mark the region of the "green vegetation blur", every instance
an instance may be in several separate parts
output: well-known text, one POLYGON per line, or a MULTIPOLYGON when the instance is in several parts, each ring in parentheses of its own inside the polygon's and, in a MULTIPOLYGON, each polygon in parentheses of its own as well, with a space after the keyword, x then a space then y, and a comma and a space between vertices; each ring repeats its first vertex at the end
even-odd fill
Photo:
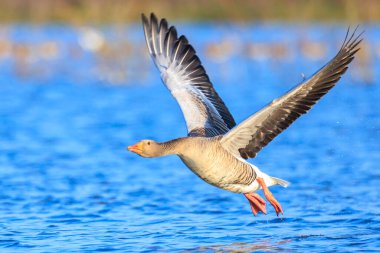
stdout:
POLYGON ((140 13, 156 12, 160 16, 178 20, 193 20, 197 21, 216 20, 249 21, 255 20, 272 21, 280 20, 293 21, 309 21, 332 22, 340 21, 355 22, 375 22, 380 20, 380 1, 374 0, 322 0, 318 1, 306 0, 180 0, 73 0, 0 0, 0 22, 27 22, 38 23, 53 22, 76 23, 120 23, 139 21, 140 13))

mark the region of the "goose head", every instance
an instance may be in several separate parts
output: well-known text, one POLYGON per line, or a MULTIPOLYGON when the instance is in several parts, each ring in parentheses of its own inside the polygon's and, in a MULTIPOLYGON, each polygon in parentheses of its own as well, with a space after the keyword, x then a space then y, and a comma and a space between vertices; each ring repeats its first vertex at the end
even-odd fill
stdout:
POLYGON ((162 148, 156 141, 152 140, 143 140, 131 146, 128 146, 128 150, 137 154, 143 157, 149 157, 147 158, 154 157, 159 157, 162 152, 162 148))

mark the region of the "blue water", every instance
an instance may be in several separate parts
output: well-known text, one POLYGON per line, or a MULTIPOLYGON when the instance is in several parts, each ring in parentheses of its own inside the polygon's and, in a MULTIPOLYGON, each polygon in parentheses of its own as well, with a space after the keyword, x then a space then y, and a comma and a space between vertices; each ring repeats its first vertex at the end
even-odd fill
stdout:
MULTIPOLYGON (((5 26, 0 32, 3 43, 8 45, 0 54, 0 252, 103 252, 108 251, 131 252, 276 252, 380 252, 380 112, 379 108, 380 88, 378 75, 380 31, 378 26, 368 26, 365 33, 367 56, 362 54, 338 85, 306 115, 302 117, 258 154, 251 162, 271 175, 286 179, 292 183, 289 188, 273 187, 272 191, 284 208, 284 215, 277 218, 272 207, 268 205, 268 214, 254 217, 244 196, 217 189, 200 180, 175 157, 144 159, 126 151, 126 146, 146 138, 162 141, 185 135, 186 131, 180 110, 161 81, 145 50, 140 26, 96 28, 107 44, 98 50, 85 50, 80 44, 81 28, 53 26, 5 26), (46 49, 35 51, 45 42, 56 50, 46 49), (129 46, 125 53, 118 51, 129 46)), ((345 33, 345 26, 278 24, 233 25, 229 24, 179 24, 178 29, 187 34, 197 49, 219 93, 239 122, 302 80, 301 72, 310 75, 332 57, 345 33), (288 50, 283 57, 276 55, 247 56, 246 50, 252 42, 284 44, 288 50), (327 49, 322 56, 315 58, 305 56, 299 51, 300 37, 325 43, 327 49), (231 53, 213 53, 212 47, 224 41, 231 53)))

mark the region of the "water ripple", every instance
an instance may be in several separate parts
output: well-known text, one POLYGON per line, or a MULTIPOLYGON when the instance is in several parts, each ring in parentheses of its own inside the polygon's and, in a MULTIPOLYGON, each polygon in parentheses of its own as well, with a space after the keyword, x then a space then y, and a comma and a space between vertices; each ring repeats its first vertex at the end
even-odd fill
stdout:
MULTIPOLYGON (((380 111, 376 103, 380 95, 379 85, 362 85, 350 73, 358 70, 357 64, 353 66, 337 87, 307 115, 299 120, 265 148, 253 162, 264 171, 272 175, 289 180, 292 184, 286 189, 273 186, 273 192, 284 208, 284 215, 277 217, 272 206, 268 203, 268 214, 254 217, 244 196, 219 190, 201 181, 175 157, 145 159, 126 152, 125 147, 141 139, 152 138, 162 141, 183 135, 186 130, 180 109, 160 82, 157 72, 146 56, 143 63, 150 85, 112 86, 94 84, 94 78, 86 83, 79 75, 73 80, 90 85, 73 85, 66 76, 68 70, 66 64, 52 82, 35 84, 20 79, 4 68, 0 68, 0 190, 0 252, 210 252, 380 252, 380 202, 378 166, 380 162, 380 111)), ((284 64, 267 59, 255 60, 252 55, 236 55, 225 63, 205 62, 219 93, 239 122, 302 79, 297 73, 313 73, 323 63, 295 55, 284 64)), ((242 35, 247 46, 258 41, 284 41, 293 45, 301 30, 306 38, 316 40, 328 38, 334 47, 328 55, 332 56, 338 41, 344 37, 345 26, 302 26, 295 29, 293 25, 260 25, 232 27, 184 24, 183 29, 200 31, 192 36, 195 45, 203 45, 206 38, 217 41, 231 37, 230 28, 242 35)), ((52 29, 37 28, 33 29, 10 30, 9 33, 23 33, 25 38, 40 39, 45 38, 74 46, 65 53, 75 51, 78 32, 62 27, 58 34, 52 29)), ((81 70, 91 75, 92 62, 100 59, 85 54, 67 62, 70 69, 81 70)), ((379 27, 371 26, 366 32, 366 38, 378 33, 379 27)), ((376 67, 380 57, 373 55, 373 61, 376 67)), ((373 46, 379 44, 378 37, 374 36, 373 46)), ((143 35, 136 32, 140 36, 135 41, 143 42, 143 35)), ((299 49, 295 48, 289 53, 298 54, 299 49)), ((0 65, 6 63, 0 57, 0 65)), ((201 56, 207 53, 200 49, 201 56)))

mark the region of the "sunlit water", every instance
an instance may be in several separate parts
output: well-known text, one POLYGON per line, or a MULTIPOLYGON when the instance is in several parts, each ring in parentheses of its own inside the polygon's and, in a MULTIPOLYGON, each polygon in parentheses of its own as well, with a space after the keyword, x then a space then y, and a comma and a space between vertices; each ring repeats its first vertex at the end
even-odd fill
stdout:
MULTIPOLYGON (((348 74, 310 113, 302 117, 259 153, 258 157, 251 161, 268 174, 291 181, 290 188, 273 187, 272 191, 283 207, 285 214, 278 218, 270 205, 267 214, 254 217, 244 196, 217 189, 200 180, 175 157, 144 159, 126 151, 125 147, 145 137, 162 141, 185 135, 186 131, 182 115, 177 105, 161 82, 143 47, 143 35, 139 26, 131 28, 127 33, 142 49, 133 53, 135 58, 126 58, 124 68, 132 74, 132 81, 126 76, 126 86, 112 86, 98 76, 99 56, 83 51, 78 42, 79 32, 73 28, 51 27, 29 29, 22 27, 3 27, 12 43, 19 41, 28 45, 46 40, 55 41, 64 48, 69 43, 78 47, 79 57, 59 52, 56 58, 30 61, 30 54, 20 68, 15 59, 6 55, 1 59, 0 82, 0 252, 75 252, 111 251, 130 252, 136 251, 155 252, 191 251, 202 252, 274 252, 346 252, 351 251, 380 252, 380 109, 379 105, 380 91, 377 74, 379 58, 372 50, 369 66, 353 65, 348 74), (142 72, 134 73, 134 62, 141 64, 142 72), (373 73, 360 73, 364 70, 372 69, 373 73), (41 74, 32 75, 36 70, 43 70, 41 74)), ((228 25, 182 25, 180 30, 187 33, 196 46, 217 90, 239 122, 302 80, 301 72, 310 75, 331 58, 345 34, 345 26, 305 26, 300 33, 298 25, 258 25, 241 28, 228 25), (246 45, 239 42, 240 36, 246 41, 258 41, 264 43, 287 41, 293 55, 281 59, 250 58, 242 53, 246 45), (297 39, 300 35, 324 41, 329 46, 327 52, 316 61, 298 54, 297 39), (229 55, 207 53, 207 43, 219 43, 224 39, 241 46, 229 55), (326 37, 327 31, 335 31, 332 37, 326 37)), ((376 48, 378 29, 369 27, 365 36, 376 48)), ((117 34, 114 29, 112 33, 103 35, 109 39, 117 34)))

